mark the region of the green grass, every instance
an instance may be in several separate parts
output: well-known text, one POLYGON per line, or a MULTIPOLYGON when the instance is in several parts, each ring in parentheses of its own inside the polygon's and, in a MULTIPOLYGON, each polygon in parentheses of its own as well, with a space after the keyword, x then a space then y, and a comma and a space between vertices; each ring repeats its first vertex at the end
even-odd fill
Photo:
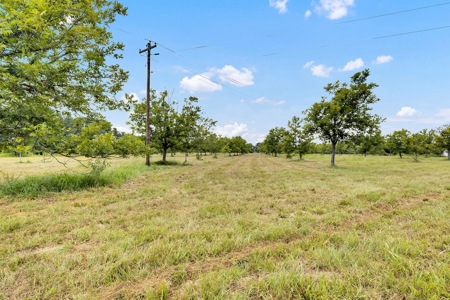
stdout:
MULTIPOLYGON (((407 158, 387 157, 337 156, 337 167, 329 168, 329 156, 306 156, 304 161, 254 154, 236 157, 220 156, 217 160, 205 155, 201 161, 189 156, 189 166, 154 166, 147 173, 142 161, 119 162, 104 173, 116 180, 113 184, 86 190, 50 194, 35 199, 0 197, 0 299, 199 299, 444 299, 450 297, 450 202, 448 162, 441 158, 422 159, 418 164, 407 158)), ((179 155, 171 159, 182 163, 184 156, 179 155)), ((31 166, 38 168, 38 164, 32 160, 31 166)))
POLYGON ((90 174, 71 174, 66 173, 62 174, 33 175, 23 178, 6 177, 4 185, 0 186, 0 193, 4 195, 19 196, 29 197, 33 198, 41 196, 45 196, 48 192, 75 191, 95 187, 104 186, 111 183, 111 177, 103 176, 98 176, 90 174))
POLYGON ((109 185, 120 185, 128 179, 132 178, 145 171, 148 171, 148 167, 142 166, 125 166, 118 168, 109 169, 97 174, 88 172, 86 173, 78 173, 70 172, 52 174, 32 175, 21 177, 17 177, 6 175, 0 187, 0 195, 7 196, 34 198, 47 196, 50 192, 72 192, 90 188, 101 187, 109 185))

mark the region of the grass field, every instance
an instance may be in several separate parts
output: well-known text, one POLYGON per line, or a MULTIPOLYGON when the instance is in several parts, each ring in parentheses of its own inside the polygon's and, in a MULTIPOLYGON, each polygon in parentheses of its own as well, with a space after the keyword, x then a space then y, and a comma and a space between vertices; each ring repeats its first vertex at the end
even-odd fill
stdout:
MULTIPOLYGON (((44 197, 30 198, 6 196, 0 199, 0 299, 425 299, 450 299, 450 163, 443 158, 427 158, 415 164, 410 158, 384 157, 337 156, 337 167, 329 168, 329 156, 311 155, 301 161, 255 154, 236 157, 219 156, 218 160, 208 156, 199 161, 190 155, 190 165, 142 167, 143 159, 115 160, 106 172, 131 174, 124 183, 75 192, 47 193, 44 197)), ((54 162, 43 164, 39 158, 23 158, 27 163, 18 164, 18 159, 1 157, 0 162, 2 173, 10 176, 63 172, 64 168, 54 162)))

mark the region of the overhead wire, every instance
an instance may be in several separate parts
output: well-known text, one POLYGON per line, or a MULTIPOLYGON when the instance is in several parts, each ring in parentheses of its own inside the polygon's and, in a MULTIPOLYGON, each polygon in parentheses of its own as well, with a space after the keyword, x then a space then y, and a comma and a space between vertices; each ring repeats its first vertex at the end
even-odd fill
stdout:
MULTIPOLYGON (((317 47, 305 48, 308 49, 312 49, 323 48, 333 46, 366 41, 388 38, 419 33, 438 30, 450 28, 450 24, 449 26, 444 26, 413 31, 393 34, 364 39, 350 41, 319 46, 317 47)), ((214 80, 207 76, 202 73, 190 72, 191 73, 199 76, 205 79, 205 80, 200 79, 201 81, 209 84, 215 86, 213 83, 232 90, 236 90, 228 86, 214 80)), ((191 59, 190 59, 174 50, 171 49, 159 43, 157 44, 176 55, 193 63, 198 65, 198 63, 191 59)), ((235 79, 225 76, 221 76, 221 77, 234 84, 238 86, 246 86, 245 84, 235 79)), ((264 97, 267 101, 274 101, 269 98, 265 97, 263 92, 250 88, 254 90, 264 97)), ((283 54, 281 51, 276 53, 265 54, 261 56, 272 56, 276 55, 283 54)), ((253 101, 256 99, 240 92, 238 94, 244 95, 253 101)), ((267 106, 262 102, 257 103, 263 105, 267 106)), ((300 50, 295 50, 296 53, 300 50)), ((236 95, 236 91, 234 92, 236 95)))
MULTIPOLYGON (((319 27, 320 28, 345 24, 363 21, 378 18, 384 17, 416 11, 447 5, 450 5, 450 1, 432 5, 431 5, 410 9, 404 10, 388 13, 382 14, 361 18, 345 21, 337 22, 332 24, 326 25, 319 27)), ((266 34, 257 37, 253 37, 241 39, 225 43, 213 44, 204 45, 191 47, 178 50, 176 52, 180 52, 199 49, 224 45, 228 45, 242 42, 243 41, 253 39, 270 37, 280 35, 285 35, 290 33, 303 31, 312 29, 310 28, 306 28, 287 32, 266 34)))
POLYGON ((259 56, 271 56, 301 51, 313 49, 325 48, 327 47, 348 44, 362 42, 381 39, 394 37, 413 34, 431 31, 446 29, 450 28, 450 25, 446 26, 437 27, 419 30, 399 33, 369 38, 349 41, 330 44, 324 45, 305 48, 298 49, 290 51, 273 53, 268 54, 258 55, 259 56))
MULTIPOLYGON (((203 78, 204 80, 200 79, 201 81, 206 83, 212 86, 221 85, 219 86, 224 87, 231 90, 235 94, 242 96, 243 96, 249 100, 253 101, 256 99, 253 97, 243 93, 240 91, 238 91, 230 86, 218 82, 203 74, 203 72, 200 73, 194 72, 189 71, 190 74, 194 74, 194 76, 199 76, 203 78)), ((199 65, 199 63, 165 46, 158 42, 155 42, 157 45, 162 47, 172 53, 194 64, 199 65)), ((246 86, 245 84, 235 79, 231 78, 227 76, 220 76, 222 77, 234 84, 240 86, 246 86)), ((264 94, 262 92, 258 91, 260 94, 264 94)), ((263 97, 269 100, 271 100, 269 98, 265 97, 263 97)), ((258 104, 265 105, 264 103, 260 103, 258 104)))
MULTIPOLYGON (((356 40, 319 46, 317 47, 303 48, 302 50, 328 47, 338 45, 374 40, 412 34, 443 29, 450 28, 450 26, 444 26, 440 27, 425 29, 382 36, 365 39, 356 40)), ((450 4, 450 1, 442 3, 399 11, 361 18, 352 20, 344 21, 332 24, 331 26, 357 22, 371 19, 378 18, 415 11, 437 7, 450 4)), ((199 80, 215 87, 218 85, 232 90, 234 94, 238 94, 247 98, 254 100, 254 98, 232 88, 232 87, 216 81, 213 79, 205 75, 204 72, 199 73, 190 71, 188 69, 188 73, 200 76, 199 80)), ((184 51, 204 48, 233 43, 232 41, 228 43, 203 45, 179 50, 176 51, 165 46, 160 43, 157 44, 175 55, 196 65, 200 65, 199 63, 179 53, 184 51)), ((229 76, 220 75, 220 77, 237 86, 247 86, 247 85, 233 78, 227 77, 229 76)), ((276 52, 272 53, 264 54, 260 56, 273 56, 283 54, 282 52, 276 52)), ((264 95, 264 93, 253 88, 249 88, 255 91, 259 94, 264 95)), ((274 34, 268 34, 261 37, 280 35, 274 32, 274 34)), ((121 31, 132 34, 124 30, 118 29, 121 31)), ((266 99, 270 101, 268 97, 262 96, 266 99)), ((293 50, 296 52, 299 50, 293 50)), ((300 31, 298 30, 293 32, 300 31)))

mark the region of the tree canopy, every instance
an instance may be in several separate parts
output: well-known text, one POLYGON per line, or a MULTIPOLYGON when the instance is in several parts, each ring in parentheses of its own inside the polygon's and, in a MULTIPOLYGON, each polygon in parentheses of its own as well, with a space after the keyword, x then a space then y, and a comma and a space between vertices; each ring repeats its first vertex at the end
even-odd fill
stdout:
POLYGON ((367 83, 366 81, 370 74, 369 70, 366 69, 361 72, 355 73, 351 78, 350 84, 337 82, 329 84, 323 89, 333 97, 329 100, 324 96, 320 102, 314 103, 312 107, 304 111, 305 117, 306 127, 308 131, 315 134, 321 139, 332 144, 331 166, 335 164, 335 160, 336 144, 341 141, 345 141, 356 135, 360 135, 377 126, 383 120, 380 116, 370 114, 372 108, 368 106, 379 101, 373 91, 378 85, 374 83, 367 83))
MULTIPOLYGON (((192 150, 198 150, 202 142, 210 133, 211 128, 216 122, 203 116, 201 107, 197 105, 198 100, 195 96, 184 99, 184 103, 180 111, 176 109, 178 102, 168 99, 168 91, 161 92, 158 98, 156 92, 152 89, 151 96, 151 112, 150 116, 151 132, 150 143, 151 147, 163 153, 162 161, 166 164, 166 157, 168 150, 188 152, 192 150)), ((145 128, 146 124, 145 120, 146 106, 145 102, 134 104, 134 109, 130 116, 130 120, 128 123, 131 127, 134 133, 141 135, 145 135, 145 128)))
POLYGON ((32 0, 1 0, 0 5, 0 76, 0 143, 11 143, 15 137, 27 137, 35 126, 46 123, 50 125, 62 115, 89 116, 98 111, 109 109, 129 109, 129 102, 116 99, 116 94, 121 90, 124 83, 128 78, 128 73, 111 61, 122 58, 120 52, 125 46, 121 43, 112 41, 112 35, 107 28, 120 15, 126 15, 127 9, 117 1, 97 0, 76 1, 54 0, 50 1, 32 0))

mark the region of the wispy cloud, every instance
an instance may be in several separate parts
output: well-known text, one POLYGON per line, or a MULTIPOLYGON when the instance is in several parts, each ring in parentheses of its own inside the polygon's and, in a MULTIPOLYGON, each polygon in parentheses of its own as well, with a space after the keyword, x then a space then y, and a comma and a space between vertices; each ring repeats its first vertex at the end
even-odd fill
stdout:
POLYGON ((258 104, 266 104, 274 106, 277 106, 282 105, 286 103, 286 101, 280 100, 282 101, 277 101, 268 99, 264 97, 261 97, 251 102, 258 104))
POLYGON ((341 18, 347 15, 349 7, 353 6, 354 4, 354 0, 320 0, 318 5, 316 5, 315 10, 319 13, 326 13, 328 18, 333 20, 341 18))
POLYGON ((305 19, 308 19, 312 14, 313 13, 309 10, 307 10, 304 15, 305 19))
POLYGON ((288 11, 287 6, 287 2, 290 0, 269 0, 270 7, 274 7, 274 8, 278 9, 279 13, 282 14, 287 12, 288 11))
POLYGON ((376 60, 372 63, 377 64, 382 64, 387 63, 393 60, 393 57, 389 55, 385 56, 384 55, 382 56, 378 56, 376 60))
POLYGON ((450 119, 450 109, 440 109, 438 113, 437 112, 436 116, 441 117, 443 117, 447 119, 450 119))
POLYGON ((321 77, 328 77, 331 72, 332 72, 334 68, 332 67, 328 67, 325 65, 321 64, 319 65, 312 65, 310 68, 311 71, 314 76, 321 77))
POLYGON ((350 71, 358 69, 363 67, 364 65, 364 61, 360 58, 357 59, 353 61, 351 61, 346 64, 342 70, 343 71, 350 71))
POLYGON ((183 73, 188 74, 186 73, 191 73, 190 71, 186 69, 181 66, 174 66, 172 67, 175 72, 178 73, 183 73))
POLYGON ((307 62, 303 67, 304 68, 310 68, 314 63, 314 61, 309 61, 311 62, 307 62))

